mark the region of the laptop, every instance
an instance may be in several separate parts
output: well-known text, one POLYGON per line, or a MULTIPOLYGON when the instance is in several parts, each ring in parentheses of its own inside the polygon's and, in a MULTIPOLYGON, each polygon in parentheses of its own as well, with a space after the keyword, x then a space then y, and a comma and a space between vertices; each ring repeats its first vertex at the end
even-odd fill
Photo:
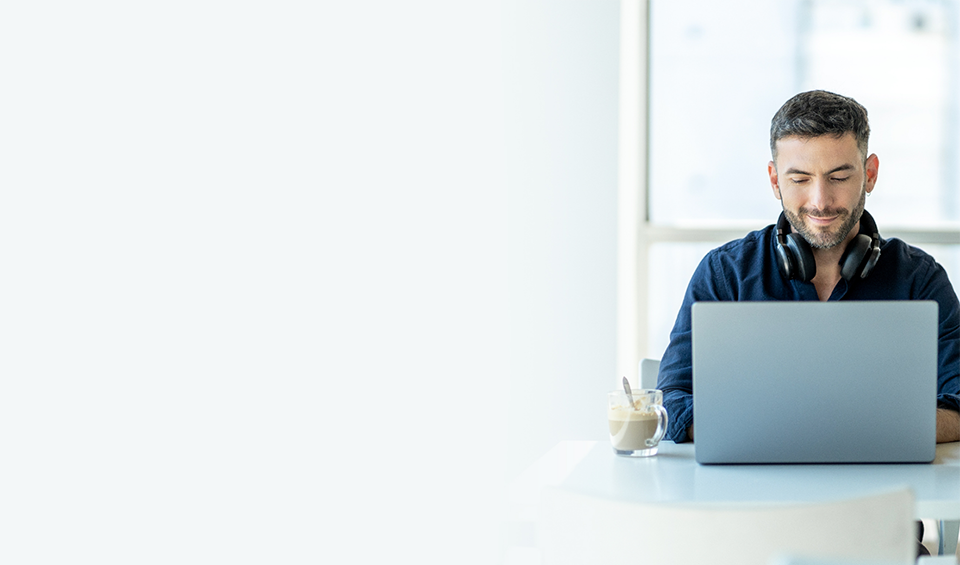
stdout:
POLYGON ((692 367, 696 461, 703 464, 826 463, 929 463, 935 458, 936 394, 938 362, 938 303, 931 301, 768 302, 697 302, 692 307, 692 367))

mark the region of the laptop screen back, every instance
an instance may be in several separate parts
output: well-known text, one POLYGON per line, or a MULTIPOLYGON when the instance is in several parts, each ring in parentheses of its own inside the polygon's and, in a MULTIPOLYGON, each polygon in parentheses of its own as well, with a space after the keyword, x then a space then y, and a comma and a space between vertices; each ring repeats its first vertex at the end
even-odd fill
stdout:
POLYGON ((938 305, 932 301, 768 302, 699 302, 692 306, 692 332, 695 451, 699 463, 845 463, 930 462, 935 458, 938 305))

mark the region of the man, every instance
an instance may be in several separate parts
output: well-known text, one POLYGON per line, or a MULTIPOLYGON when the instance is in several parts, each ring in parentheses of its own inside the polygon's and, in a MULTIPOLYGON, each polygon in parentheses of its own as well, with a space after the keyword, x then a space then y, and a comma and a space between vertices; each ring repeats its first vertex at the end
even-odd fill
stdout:
POLYGON ((740 300, 936 300, 939 304, 938 390, 936 424, 936 442, 960 441, 960 304, 943 268, 927 254, 897 239, 882 240, 870 215, 864 210, 866 198, 875 188, 880 163, 876 155, 867 153, 869 128, 866 109, 852 99, 824 91, 801 93, 785 103, 772 120, 770 141, 773 160, 767 166, 774 197, 781 201, 783 212, 777 226, 770 226, 713 250, 700 263, 689 284, 668 345, 661 361, 658 386, 664 393, 664 403, 671 417, 666 438, 681 442, 694 440, 691 364, 691 306, 695 301, 740 300))

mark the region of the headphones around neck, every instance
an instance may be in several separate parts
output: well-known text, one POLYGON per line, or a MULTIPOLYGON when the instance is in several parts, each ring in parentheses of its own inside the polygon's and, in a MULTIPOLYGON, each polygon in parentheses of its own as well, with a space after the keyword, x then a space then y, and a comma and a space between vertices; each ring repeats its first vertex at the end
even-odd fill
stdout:
MULTIPOLYGON (((776 252, 778 265, 783 276, 788 279, 794 279, 809 283, 816 276, 816 262, 809 244, 800 234, 791 233, 791 226, 782 212, 776 225, 776 252)), ((841 277, 848 281, 857 278, 863 279, 868 276, 880 257, 880 238, 875 222, 871 215, 864 210, 861 217, 859 234, 849 243, 840 259, 841 277)))

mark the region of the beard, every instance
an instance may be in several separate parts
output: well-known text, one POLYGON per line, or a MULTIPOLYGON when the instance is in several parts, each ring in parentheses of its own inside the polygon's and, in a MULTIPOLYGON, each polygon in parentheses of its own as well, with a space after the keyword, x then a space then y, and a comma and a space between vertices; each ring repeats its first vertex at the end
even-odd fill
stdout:
POLYGON ((794 230, 802 236, 812 248, 827 249, 832 248, 842 243, 853 228, 859 221, 865 208, 866 192, 864 183, 859 201, 852 212, 842 208, 836 208, 817 210, 802 207, 795 213, 783 207, 784 214, 794 230), (821 217, 830 217, 836 215, 842 220, 840 226, 832 230, 828 227, 814 227, 807 224, 804 220, 804 216, 821 217))

